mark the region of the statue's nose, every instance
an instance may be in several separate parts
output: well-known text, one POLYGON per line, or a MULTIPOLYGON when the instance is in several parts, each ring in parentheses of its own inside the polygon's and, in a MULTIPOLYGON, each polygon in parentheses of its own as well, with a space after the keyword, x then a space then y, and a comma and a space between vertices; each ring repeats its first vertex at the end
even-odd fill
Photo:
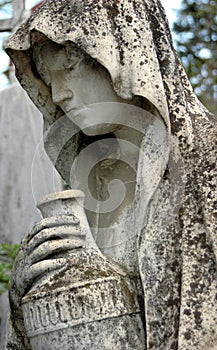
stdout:
POLYGON ((55 104, 59 105, 66 100, 72 99, 73 97, 73 92, 68 87, 63 85, 60 82, 58 83, 55 82, 51 84, 52 95, 52 99, 55 104))

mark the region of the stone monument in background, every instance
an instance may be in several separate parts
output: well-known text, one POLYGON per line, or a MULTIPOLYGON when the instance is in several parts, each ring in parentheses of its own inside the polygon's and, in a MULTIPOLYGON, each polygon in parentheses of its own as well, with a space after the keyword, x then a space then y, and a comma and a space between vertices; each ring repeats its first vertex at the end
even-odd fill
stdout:
MULTIPOLYGON (((0 132, 1 136, 0 147, 0 176, 1 180, 0 185, 0 243, 19 243, 35 222, 40 219, 40 214, 35 206, 35 202, 42 196, 54 190, 61 190, 62 186, 61 179, 52 167, 50 161, 44 151, 41 140, 41 135, 43 128, 42 116, 28 97, 24 90, 19 86, 18 82, 14 80, 12 84, 0 92, 0 132)), ((3 339, 8 302, 7 301, 7 292, 1 298, 2 321, 1 326, 1 340, 3 339)))
MULTIPOLYGON (((0 223, 0 243, 19 243, 25 234, 35 222, 41 218, 39 212, 35 207, 35 201, 38 196, 48 193, 54 188, 58 189, 62 189, 62 183, 60 178, 53 170, 40 142, 43 126, 41 114, 36 108, 19 85, 15 77, 13 64, 11 64, 8 71, 10 85, 6 88, 0 91, 0 130, 1 135, 0 148, 0 223), (39 174, 32 177, 31 172, 32 164, 35 168, 35 172, 39 174), (53 185, 49 178, 53 177, 53 185)), ((29 17, 32 11, 25 10, 24 1, 16 0, 12 2, 12 18, 0 20, 0 32, 11 31, 29 17)), ((2 348, 5 334, 8 305, 8 298, 6 292, 0 298, 0 348, 2 348)))
MULTIPOLYGON (((62 185, 61 179, 51 166, 50 162, 43 149, 43 145, 41 141, 41 135, 43 128, 43 123, 41 114, 35 107, 19 84, 15 77, 14 68, 11 62, 8 70, 8 74, 10 85, 4 89, 0 91, 0 132, 1 136, 0 149, 0 243, 20 243, 23 237, 30 229, 34 223, 40 219, 40 215, 35 206, 35 201, 41 196, 51 191, 61 189, 62 185)), ((26 11, 24 7, 24 1, 17 1, 12 1, 13 13, 13 17, 9 19, 0 20, 0 31, 13 31, 14 27, 18 26, 30 16, 31 11, 26 11)), ((3 348, 3 341, 5 333, 8 304, 7 292, 0 299, 0 348, 3 348)))
POLYGON ((75 1, 49 0, 44 2, 4 45, 15 65, 17 78, 44 117, 44 145, 48 155, 70 190, 51 194, 37 204, 44 216, 24 238, 15 262, 10 285, 10 316, 5 349, 67 349, 196 350, 214 350, 217 342, 216 327, 216 263, 215 210, 216 124, 215 119, 196 98, 173 46, 163 7, 159 0, 123 0, 75 1))

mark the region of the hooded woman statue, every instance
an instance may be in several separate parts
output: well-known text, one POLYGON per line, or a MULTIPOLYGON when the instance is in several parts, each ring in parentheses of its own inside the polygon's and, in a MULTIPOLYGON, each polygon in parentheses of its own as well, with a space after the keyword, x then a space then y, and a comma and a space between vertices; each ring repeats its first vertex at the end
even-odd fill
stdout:
MULTIPOLYGON (((214 235, 215 207, 215 141, 216 124, 214 118, 197 99, 174 49, 164 10, 159 0, 65 0, 46 0, 5 44, 5 49, 15 64, 17 77, 23 87, 44 116, 45 130, 45 146, 48 154, 65 181, 72 188, 81 188, 87 196, 86 211, 94 238, 102 253, 137 276, 144 331, 144 340, 141 346, 125 343, 117 349, 194 350, 214 349, 217 343, 216 326, 216 239, 214 235), (108 196, 107 184, 112 183, 109 194, 121 196, 122 190, 120 180, 125 187, 125 197, 119 206, 113 198, 111 210, 102 207, 108 196), (93 194, 85 187, 87 183, 93 194)), ((11 317, 6 349, 30 349, 23 328, 20 302, 32 283, 31 276, 26 277, 24 269, 27 264, 27 243, 24 239, 13 270, 10 289, 11 317), (19 275, 22 258, 26 264, 19 275)), ((68 249, 62 238, 62 250, 68 249)), ((42 253, 37 261, 45 259, 42 253)), ((56 268, 62 264, 58 261, 56 268)))

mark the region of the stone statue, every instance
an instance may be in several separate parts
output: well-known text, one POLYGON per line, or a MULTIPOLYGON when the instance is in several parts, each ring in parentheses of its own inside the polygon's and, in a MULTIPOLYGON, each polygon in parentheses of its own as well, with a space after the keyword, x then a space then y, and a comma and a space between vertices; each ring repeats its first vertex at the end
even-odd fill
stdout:
MULTIPOLYGON (((70 188, 81 190, 85 193, 84 206, 88 222, 86 231, 82 231, 82 223, 86 220, 78 213, 74 216, 66 212, 60 214, 56 213, 38 223, 23 241, 14 266, 10 287, 11 314, 6 349, 32 349, 34 341, 30 344, 27 331, 28 323, 24 318, 22 304, 34 284, 40 289, 40 282, 48 272, 55 278, 55 273, 61 276, 68 261, 68 252, 74 256, 84 248, 88 233, 94 238, 94 252, 105 264, 105 277, 116 276, 117 285, 111 284, 114 292, 120 286, 117 298, 128 313, 117 306, 111 317, 103 317, 100 296, 97 305, 90 304, 90 309, 98 310, 98 317, 81 322, 76 334, 70 329, 62 349, 103 349, 210 350, 216 348, 216 239, 214 235, 215 170, 216 160, 214 152, 216 125, 214 117, 203 107, 194 94, 173 47, 167 21, 160 0, 96 0, 51 0, 44 2, 18 31, 7 40, 5 48, 15 64, 17 78, 44 116, 45 148, 54 165, 70 188)), ((61 345, 56 345, 38 345, 38 349, 56 349, 61 345)), ((63 319, 68 328, 67 320, 60 309, 58 316, 63 319)), ((60 330, 53 331, 53 337, 59 338, 60 330)), ((82 274, 82 265, 76 265, 72 262, 82 274)), ((83 265, 88 266, 87 258, 83 265)), ((101 268, 98 262, 100 279, 101 268)))

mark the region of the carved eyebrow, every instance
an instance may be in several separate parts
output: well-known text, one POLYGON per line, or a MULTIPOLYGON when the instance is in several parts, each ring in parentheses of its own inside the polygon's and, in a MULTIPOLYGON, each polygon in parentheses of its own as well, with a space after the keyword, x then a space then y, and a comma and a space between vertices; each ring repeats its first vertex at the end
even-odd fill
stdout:
POLYGON ((64 48, 66 51, 67 56, 70 60, 71 56, 77 56, 75 57, 82 58, 85 54, 85 52, 74 44, 68 42, 64 47, 64 48))
POLYGON ((64 67, 67 69, 74 68, 78 62, 79 63, 82 59, 82 58, 74 56, 75 57, 72 57, 68 58, 68 62, 64 64, 64 67))
MULTIPOLYGON (((77 61, 75 64, 74 62, 74 66, 79 62, 83 62, 82 61, 89 65, 89 66, 93 68, 97 66, 98 66, 98 62, 90 56, 80 48, 75 45, 76 44, 70 43, 68 42, 65 47, 66 54, 68 59, 73 61, 77 59, 77 61)), ((70 68, 73 68, 73 64, 72 62, 72 66, 68 67, 70 68)))

